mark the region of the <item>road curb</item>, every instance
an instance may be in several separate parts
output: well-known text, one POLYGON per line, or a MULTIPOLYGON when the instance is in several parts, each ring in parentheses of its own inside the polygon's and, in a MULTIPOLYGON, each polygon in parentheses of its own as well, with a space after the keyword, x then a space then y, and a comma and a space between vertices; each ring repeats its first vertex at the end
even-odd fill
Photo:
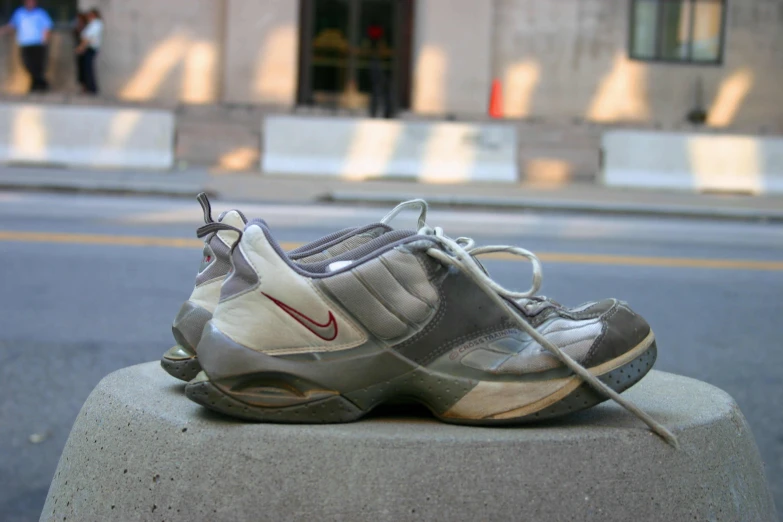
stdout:
MULTIPOLYGON (((630 204, 620 203, 538 199, 485 197, 436 195, 425 197, 430 206, 440 207, 487 209, 503 210, 567 212, 618 215, 661 216, 682 218, 713 219, 744 221, 783 222, 783 211, 721 207, 709 208, 680 205, 630 204)), ((415 194, 379 194, 344 192, 334 191, 322 197, 320 201, 344 204, 392 205, 407 200, 422 197, 415 194)))
MULTIPOLYGON (((432 207, 568 213, 581 213, 611 215, 628 215, 742 221, 783 222, 783 211, 729 207, 703 207, 680 205, 578 201, 559 199, 445 195, 428 195, 424 197, 432 207)), ((48 179, 29 179, 13 177, 0 177, 0 190, 12 190, 152 196, 187 198, 194 198, 201 192, 206 192, 210 197, 226 199, 238 199, 232 194, 206 187, 203 183, 159 182, 154 183, 110 180, 48 179)), ((423 197, 415 193, 383 193, 332 191, 316 197, 313 201, 341 204, 389 206, 407 200, 423 197)))
POLYGON ((13 190, 100 194, 123 195, 161 196, 170 197, 194 198, 201 192, 207 192, 211 197, 210 191, 200 186, 182 186, 182 184, 142 184, 84 181, 67 180, 68 182, 52 180, 20 181, 12 179, 0 179, 0 190, 13 190))

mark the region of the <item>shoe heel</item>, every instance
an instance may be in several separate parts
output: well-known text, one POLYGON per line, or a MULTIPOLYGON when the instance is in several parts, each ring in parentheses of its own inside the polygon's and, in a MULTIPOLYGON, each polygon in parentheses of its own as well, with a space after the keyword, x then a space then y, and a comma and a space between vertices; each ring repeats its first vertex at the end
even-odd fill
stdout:
POLYGON ((183 381, 191 381, 201 370, 201 365, 195 356, 189 355, 189 351, 184 346, 177 344, 167 351, 161 359, 161 367, 172 376, 183 381))
POLYGON ((202 372, 197 378, 186 386, 185 391, 188 398, 213 411, 248 420, 279 423, 339 423, 355 421, 361 417, 365 412, 335 391, 324 390, 315 384, 293 376, 277 373, 265 373, 246 376, 239 381, 214 383, 202 372))
POLYGON ((196 347, 199 343, 204 325, 210 320, 211 314, 207 310, 187 301, 182 306, 172 326, 172 333, 177 344, 167 351, 161 359, 161 367, 172 376, 183 381, 191 381, 201 370, 201 366, 196 357, 196 347))

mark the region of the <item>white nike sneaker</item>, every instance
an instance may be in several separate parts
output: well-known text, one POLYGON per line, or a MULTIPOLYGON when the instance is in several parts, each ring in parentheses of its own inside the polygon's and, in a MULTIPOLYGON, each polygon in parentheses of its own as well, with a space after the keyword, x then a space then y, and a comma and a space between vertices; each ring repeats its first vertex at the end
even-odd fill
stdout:
MULTIPOLYGON (((211 318, 220 299, 221 287, 232 269, 231 250, 248 221, 240 210, 230 210, 221 214, 217 220, 213 220, 211 206, 206 194, 202 193, 197 198, 203 209, 205 224, 197 230, 197 236, 204 239, 203 256, 191 295, 182 305, 172 325, 172 332, 176 342, 161 358, 161 366, 171 375, 186 382, 192 379, 202 370, 197 357, 197 348, 205 325, 211 318)), ((418 200, 416 204, 409 202, 394 209, 379 222, 338 231, 291 251, 286 255, 293 261, 311 263, 324 261, 360 246, 392 230, 388 224, 400 211, 413 205, 420 208, 419 223, 423 223, 426 218, 427 207, 425 202, 418 200)))

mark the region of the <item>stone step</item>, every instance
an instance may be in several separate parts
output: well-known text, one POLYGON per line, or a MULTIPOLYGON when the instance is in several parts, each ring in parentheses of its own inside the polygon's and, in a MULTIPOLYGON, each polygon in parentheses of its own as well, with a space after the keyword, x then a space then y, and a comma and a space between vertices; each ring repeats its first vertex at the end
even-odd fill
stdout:
POLYGON ((47 497, 41 520, 164 520, 168 522, 200 520, 360 520, 387 521, 424 520, 581 520, 624 521, 720 520, 771 521, 777 518, 756 444, 744 418, 732 398, 712 385, 655 370, 625 394, 677 434, 681 448, 673 449, 613 402, 545 424, 513 428, 481 428, 442 424, 420 412, 396 409, 350 425, 284 425, 244 423, 208 412, 185 398, 182 384, 167 375, 155 362, 118 370, 102 380, 83 406, 65 447, 47 497))

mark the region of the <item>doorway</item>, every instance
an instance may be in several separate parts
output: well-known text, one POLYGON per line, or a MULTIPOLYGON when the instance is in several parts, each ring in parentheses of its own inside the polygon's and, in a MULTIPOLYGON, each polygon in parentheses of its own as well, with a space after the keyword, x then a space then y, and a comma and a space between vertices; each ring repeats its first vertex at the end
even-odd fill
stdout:
POLYGON ((409 108, 410 96, 411 46, 413 22, 413 0, 301 0, 300 25, 300 55, 298 104, 356 111, 369 111, 374 108, 377 115, 393 116, 398 110, 409 108))

